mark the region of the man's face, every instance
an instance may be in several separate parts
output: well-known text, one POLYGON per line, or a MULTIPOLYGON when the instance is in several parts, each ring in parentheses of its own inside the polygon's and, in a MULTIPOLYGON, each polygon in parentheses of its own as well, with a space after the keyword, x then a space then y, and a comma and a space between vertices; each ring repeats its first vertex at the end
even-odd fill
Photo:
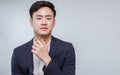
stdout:
POLYGON ((41 36, 45 36, 51 34, 53 28, 55 24, 55 20, 54 15, 51 9, 47 7, 43 7, 41 8, 35 12, 33 14, 33 18, 30 19, 30 22, 34 30, 34 33, 37 34, 41 36))

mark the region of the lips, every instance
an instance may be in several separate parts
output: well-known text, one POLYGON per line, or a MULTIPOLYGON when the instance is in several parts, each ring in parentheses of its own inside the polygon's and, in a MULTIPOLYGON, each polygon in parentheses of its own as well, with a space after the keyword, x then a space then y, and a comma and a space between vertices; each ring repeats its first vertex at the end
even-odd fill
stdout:
POLYGON ((41 27, 40 29, 44 31, 48 29, 47 27, 41 27))

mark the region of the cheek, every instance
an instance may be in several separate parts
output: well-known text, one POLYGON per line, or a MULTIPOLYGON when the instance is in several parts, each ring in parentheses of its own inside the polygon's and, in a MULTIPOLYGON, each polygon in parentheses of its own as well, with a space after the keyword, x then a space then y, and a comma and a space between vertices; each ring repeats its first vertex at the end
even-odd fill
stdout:
POLYGON ((53 29, 54 25, 50 25, 49 28, 51 31, 53 29))
POLYGON ((48 26, 52 29, 54 26, 54 22, 50 23, 50 26, 48 26))
POLYGON ((34 21, 33 24, 33 28, 36 28, 34 29, 39 28, 40 23, 36 21, 34 21))
POLYGON ((33 26, 33 30, 36 31, 38 31, 39 28, 38 25, 34 24, 33 26))

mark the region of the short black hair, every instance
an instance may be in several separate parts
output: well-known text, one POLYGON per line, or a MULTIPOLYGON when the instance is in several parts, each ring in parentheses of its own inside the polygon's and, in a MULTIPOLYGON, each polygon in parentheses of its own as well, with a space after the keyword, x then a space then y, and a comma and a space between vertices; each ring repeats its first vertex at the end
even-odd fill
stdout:
POLYGON ((53 11, 54 17, 56 16, 56 12, 55 7, 51 2, 47 1, 35 1, 37 2, 33 3, 29 10, 30 17, 32 18, 34 12, 38 10, 42 7, 47 7, 51 9, 53 11))

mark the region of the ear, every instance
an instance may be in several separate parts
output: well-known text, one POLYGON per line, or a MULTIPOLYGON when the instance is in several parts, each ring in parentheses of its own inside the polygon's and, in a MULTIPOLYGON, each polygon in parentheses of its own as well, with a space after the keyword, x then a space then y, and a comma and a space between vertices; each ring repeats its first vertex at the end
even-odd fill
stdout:
POLYGON ((53 28, 55 26, 56 20, 54 17, 53 24, 53 28))
POLYGON ((30 25, 33 26, 33 19, 31 17, 29 20, 30 25))

